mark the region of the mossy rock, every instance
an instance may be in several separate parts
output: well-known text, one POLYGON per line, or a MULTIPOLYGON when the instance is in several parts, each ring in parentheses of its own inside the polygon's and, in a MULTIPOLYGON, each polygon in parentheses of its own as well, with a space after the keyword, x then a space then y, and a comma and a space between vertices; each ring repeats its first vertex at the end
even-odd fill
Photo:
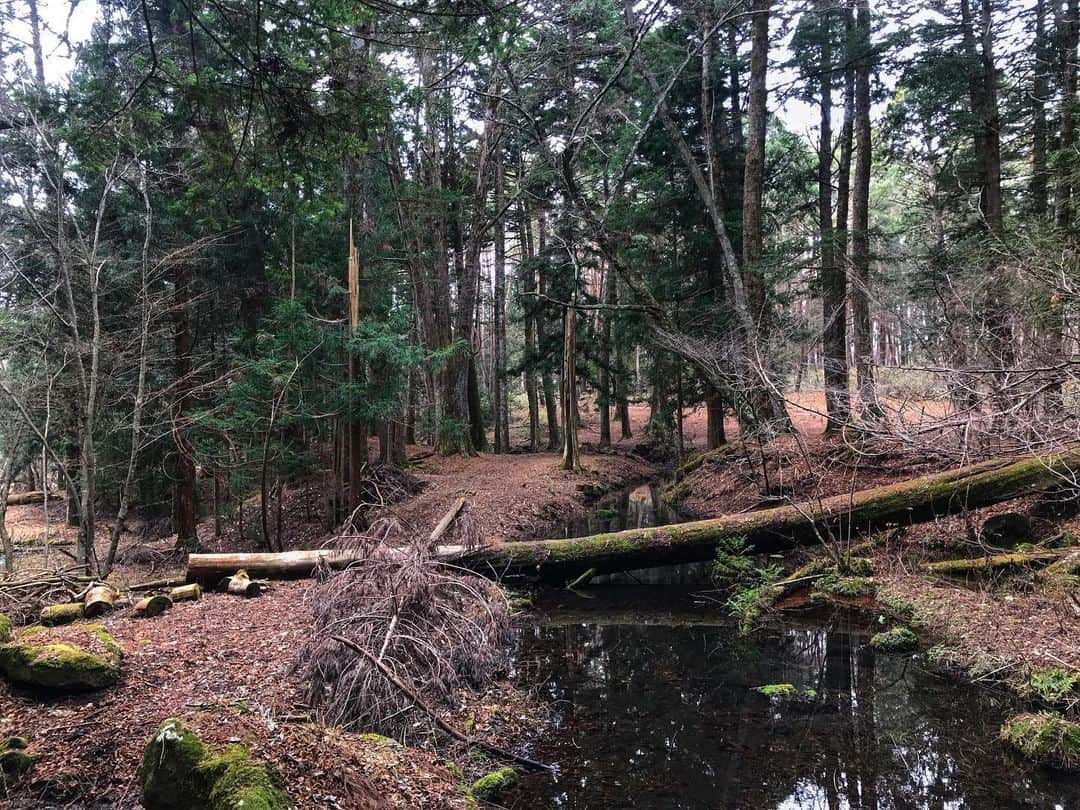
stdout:
POLYGON ((471 795, 479 801, 492 802, 496 801, 506 793, 517 781, 517 774, 511 767, 504 767, 485 775, 474 782, 471 788, 471 795))
POLYGON ((27 751, 29 743, 25 738, 16 736, 8 738, 0 743, 0 772, 7 778, 17 777, 32 767, 37 758, 27 751))
POLYGON ((285 810, 294 806, 283 789, 278 775, 268 765, 252 760, 249 749, 236 745, 215 751, 207 748, 197 735, 175 717, 164 722, 146 747, 138 775, 143 805, 149 810, 186 810, 195 806, 212 810, 285 810))
POLYGON ((196 797, 208 798, 210 787, 205 775, 198 767, 206 756, 207 750, 200 738, 186 727, 179 719, 171 718, 164 721, 145 749, 142 763, 138 775, 144 806, 149 810, 183 810, 196 804, 196 797))
POLYGON ((906 627, 898 626, 886 631, 877 633, 872 636, 869 643, 874 650, 887 653, 898 652, 906 652, 916 649, 918 645, 918 639, 915 633, 906 627))
POLYGON ((92 650, 66 642, 36 643, 31 639, 36 633, 0 646, 0 670, 11 683, 21 686, 61 694, 93 691, 113 685, 119 681, 122 650, 102 626, 86 626, 91 647, 100 648, 92 650))
POLYGON ((1006 721, 1001 728, 1000 737, 1007 745, 1027 758, 1045 765, 1066 769, 1074 769, 1080 766, 1080 724, 1066 719, 1053 711, 1018 715, 1006 721))
POLYGON ((1029 517, 1023 514, 1014 512, 1008 512, 992 516, 985 521, 981 529, 981 537, 983 541, 993 546, 1005 548, 1015 548, 1018 544, 1032 540, 1034 531, 1032 523, 1029 517))
POLYGON ((12 640, 14 637, 14 628, 12 620, 5 614, 0 614, 0 643, 5 643, 12 640))
POLYGON ((70 623, 84 617, 84 605, 80 603, 64 603, 47 606, 42 609, 39 620, 42 625, 49 627, 62 625, 70 623))

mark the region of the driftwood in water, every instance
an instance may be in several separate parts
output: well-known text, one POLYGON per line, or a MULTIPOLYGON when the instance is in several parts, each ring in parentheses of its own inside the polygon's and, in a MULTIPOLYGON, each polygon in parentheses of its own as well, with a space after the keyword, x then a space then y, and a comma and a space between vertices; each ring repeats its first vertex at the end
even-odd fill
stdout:
POLYGON ((1062 550, 1041 550, 1000 554, 971 558, 957 559, 928 563, 924 566, 924 570, 930 574, 954 576, 983 573, 998 569, 1047 565, 1067 555, 1072 549, 1062 550))
MULTIPOLYGON (((1080 469, 1080 450, 1040 459, 997 460, 807 503, 678 524, 567 539, 509 543, 485 547, 469 552, 460 548, 440 547, 438 556, 488 576, 517 574, 567 582, 592 568, 601 573, 711 560, 720 541, 730 538, 743 538, 758 552, 770 552, 881 529, 928 521, 937 517, 999 503, 1057 485, 1080 469)), ((242 567, 251 574, 271 578, 310 577, 320 559, 334 567, 344 567, 357 558, 355 553, 322 550, 250 554, 191 554, 188 560, 188 582, 215 582, 242 567)))
POLYGON ((769 552, 880 529, 893 525, 905 525, 1009 500, 1056 485, 1080 467, 1080 450, 1049 457, 1017 461, 997 460, 813 502, 672 525, 609 533, 573 539, 510 543, 482 548, 454 561, 493 577, 517 574, 566 581, 593 567, 603 573, 710 560, 719 541, 741 537, 757 552, 769 552))

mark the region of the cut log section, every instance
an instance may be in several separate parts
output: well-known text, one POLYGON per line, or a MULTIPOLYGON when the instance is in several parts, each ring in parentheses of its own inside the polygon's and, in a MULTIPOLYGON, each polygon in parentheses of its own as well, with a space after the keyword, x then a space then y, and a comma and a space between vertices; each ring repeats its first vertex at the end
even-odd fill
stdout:
POLYGON ((110 586, 105 584, 91 586, 87 591, 84 600, 84 617, 93 618, 111 610, 114 608, 117 595, 116 591, 110 586))
POLYGON ((151 618, 159 615, 172 607, 173 602, 168 596, 160 595, 155 595, 141 599, 133 606, 133 615, 137 617, 146 618, 151 618))
POLYGON ((200 585, 196 583, 173 588, 169 593, 169 597, 173 602, 192 601, 196 601, 200 599, 202 595, 202 589, 200 585))
MULTIPOLYGON (((1073 479, 1080 468, 1080 450, 1052 456, 1018 461, 996 460, 813 502, 672 525, 610 533, 570 539, 513 542, 467 551, 459 547, 439 547, 439 557, 487 576, 522 575, 566 582, 593 568, 604 573, 711 560, 719 541, 742 537, 755 551, 768 553, 893 526, 904 526, 1029 495, 1073 479)), ((273 578, 309 577, 321 560, 333 567, 345 567, 362 553, 319 550, 252 554, 190 554, 187 575, 188 582, 216 582, 242 567, 251 575, 273 578)))

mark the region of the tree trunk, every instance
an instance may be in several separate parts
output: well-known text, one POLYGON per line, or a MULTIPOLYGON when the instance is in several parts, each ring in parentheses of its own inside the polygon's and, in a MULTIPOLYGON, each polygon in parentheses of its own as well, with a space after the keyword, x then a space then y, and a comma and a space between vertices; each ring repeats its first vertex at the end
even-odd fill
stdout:
MULTIPOLYGON (((493 384, 494 453, 505 453, 510 450, 509 429, 509 413, 507 374, 507 345, 506 282, 505 272, 506 264, 505 215, 499 213, 494 229, 494 304, 493 343, 494 355, 493 384)), ((496 161, 495 174, 495 211, 501 212, 504 206, 505 166, 501 158, 496 161)))
POLYGON ((832 196, 832 165, 833 151, 831 122, 832 108, 832 17, 829 0, 821 0, 817 8, 821 36, 820 77, 820 138, 818 156, 818 203, 823 321, 822 347, 827 420, 826 432, 837 431, 848 421, 850 410, 848 379, 846 325, 847 290, 845 268, 837 259, 836 230, 833 223, 832 196))
POLYGON ((850 296, 852 309, 857 381, 860 411, 864 420, 877 421, 884 415, 878 399, 873 367, 873 352, 870 313, 870 270, 869 197, 871 166, 870 83, 872 60, 870 50, 870 12, 867 0, 859 0, 856 24, 855 113, 855 162, 852 195, 851 262, 850 296))
MULTIPOLYGON (((524 383, 529 413, 529 450, 536 453, 540 446, 540 428, 539 395, 536 371, 538 353, 536 312, 539 306, 537 278, 533 265, 534 251, 530 218, 524 199, 519 199, 519 238, 521 257, 518 268, 520 277, 524 315, 524 358, 523 365, 524 383)), ((524 177, 524 167, 519 165, 519 177, 524 177)))
POLYGON ((1072 183, 1076 162, 1073 154, 1076 138, 1077 47, 1080 36, 1080 2, 1076 0, 1065 0, 1059 25, 1062 30, 1059 35, 1062 51, 1059 57, 1061 68, 1061 91, 1060 114, 1061 124, 1059 154, 1064 158, 1060 160, 1056 186, 1056 222, 1059 227, 1070 228, 1073 217, 1072 202, 1073 192, 1072 183))
POLYGON ((612 268, 608 264, 603 275, 603 300, 609 308, 600 313, 600 345, 598 350, 599 366, 599 389, 597 399, 597 404, 600 414, 600 429, 599 446, 603 448, 610 447, 612 443, 610 411, 612 385, 611 362, 611 330, 616 298, 614 291, 616 276, 612 268))
POLYGON ((1034 75, 1031 98, 1032 112, 1032 172, 1029 187, 1031 211, 1040 221, 1048 216, 1048 187, 1049 183, 1047 164, 1048 145, 1047 132, 1048 128, 1046 106, 1050 96, 1049 76, 1051 68, 1049 42, 1046 27, 1046 0, 1036 0, 1035 12, 1034 75))
POLYGON ((564 333, 561 396, 563 431, 563 449, 561 465, 562 469, 575 471, 581 468, 578 435, 576 351, 577 312, 571 305, 564 308, 564 333))
POLYGON ((173 300, 174 354, 176 382, 174 389, 172 429, 177 454, 174 490, 174 527, 177 537, 176 548, 189 553, 198 549, 196 487, 196 466, 194 460, 194 451, 189 438, 188 413, 191 404, 192 374, 191 354, 193 341, 189 313, 191 269, 186 263, 181 263, 175 271, 173 300))

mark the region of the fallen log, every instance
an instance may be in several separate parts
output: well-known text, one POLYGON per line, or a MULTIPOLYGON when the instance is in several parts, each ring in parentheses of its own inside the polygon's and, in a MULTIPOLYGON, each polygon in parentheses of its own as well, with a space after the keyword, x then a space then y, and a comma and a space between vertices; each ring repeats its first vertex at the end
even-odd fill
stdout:
POLYGON ((564 582, 593 567, 602 573, 711 560, 720 540, 742 538, 757 552, 770 553, 805 544, 921 522, 941 516, 995 504, 1061 484, 1063 476, 1071 478, 1080 470, 1080 449, 1054 456, 1016 461, 996 460, 813 502, 672 525, 602 534, 579 538, 510 543, 482 548, 461 556, 454 562, 489 576, 523 575, 564 582))
MULTIPOLYGON (((45 499, 45 491, 28 491, 26 492, 9 493, 7 500, 7 506, 13 506, 43 503, 45 499)), ((51 493, 50 498, 55 499, 62 497, 51 493)))
POLYGON ((1066 556, 1072 549, 1044 550, 998 554, 972 558, 954 559, 924 564, 924 572, 935 575, 960 576, 982 573, 999 569, 1047 565, 1066 556))
MULTIPOLYGON (((1080 471, 1080 449, 1040 459, 995 460, 875 488, 804 503, 698 521, 567 539, 511 542, 467 551, 461 547, 439 547, 438 554, 444 559, 487 576, 522 575, 566 582, 595 567, 597 574, 711 560, 719 541, 742 537, 756 552, 771 553, 795 546, 916 523, 1009 500, 1049 488, 1080 471)), ((341 568, 356 560, 360 552, 317 550, 246 554, 191 554, 188 561, 187 582, 214 583, 243 567, 252 577, 295 578, 310 576, 320 561, 341 568)))

